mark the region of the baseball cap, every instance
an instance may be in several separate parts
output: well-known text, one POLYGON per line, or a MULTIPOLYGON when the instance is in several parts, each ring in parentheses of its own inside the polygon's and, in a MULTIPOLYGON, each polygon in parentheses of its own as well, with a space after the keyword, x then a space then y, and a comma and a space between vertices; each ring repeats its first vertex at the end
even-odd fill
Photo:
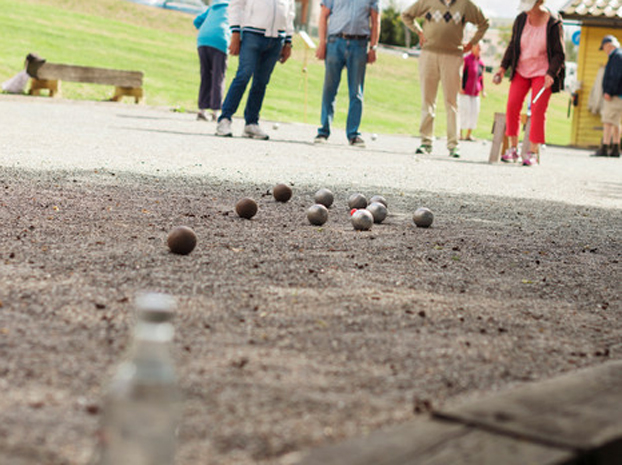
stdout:
POLYGON ((603 50, 604 46, 608 43, 612 43, 614 46, 619 47, 619 43, 616 37, 612 35, 607 35, 603 37, 599 50, 603 50))
POLYGON ((523 12, 526 12, 532 9, 535 5, 537 1, 538 0, 521 0, 518 9, 523 12))

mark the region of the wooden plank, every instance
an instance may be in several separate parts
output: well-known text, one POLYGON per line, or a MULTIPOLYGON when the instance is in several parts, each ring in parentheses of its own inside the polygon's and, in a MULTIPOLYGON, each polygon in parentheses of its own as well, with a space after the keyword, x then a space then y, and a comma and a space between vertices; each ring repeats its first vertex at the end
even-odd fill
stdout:
POLYGON ((531 443, 517 439, 502 436, 453 423, 430 420, 418 420, 389 430, 376 432, 367 437, 351 440, 344 443, 315 450, 301 461, 299 465, 496 465, 523 465, 527 464, 548 465, 573 465, 577 463, 572 452, 531 443))
POLYGON ((489 163, 495 163, 500 161, 501 153, 501 146, 504 140, 505 134, 505 113, 495 113, 494 116, 493 128, 492 129, 493 137, 491 149, 489 156, 489 163))
MULTIPOLYGON (((449 419, 485 428, 490 431, 515 435, 555 446, 572 448, 583 452, 592 451, 607 447, 611 450, 619 450, 622 455, 622 361, 616 361, 539 383, 531 384, 503 393, 491 398, 435 413, 437 418, 449 419)), ((616 465, 622 463, 621 454, 616 465)), ((617 462, 598 462, 603 464, 617 462)))
POLYGON ((139 71, 129 71, 101 68, 69 65, 49 63, 45 63, 38 68, 35 78, 42 80, 56 80, 87 83, 92 83, 117 86, 138 88, 142 87, 143 77, 143 73, 139 71))

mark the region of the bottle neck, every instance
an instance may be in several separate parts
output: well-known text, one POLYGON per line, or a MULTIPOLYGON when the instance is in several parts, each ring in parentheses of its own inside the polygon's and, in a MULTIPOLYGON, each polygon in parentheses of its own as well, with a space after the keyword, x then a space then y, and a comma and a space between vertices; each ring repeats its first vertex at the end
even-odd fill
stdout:
POLYGON ((167 322, 152 322, 140 320, 135 325, 133 336, 133 342, 130 357, 134 358, 145 359, 166 357, 170 358, 170 347, 174 334, 174 330, 173 325, 167 322))

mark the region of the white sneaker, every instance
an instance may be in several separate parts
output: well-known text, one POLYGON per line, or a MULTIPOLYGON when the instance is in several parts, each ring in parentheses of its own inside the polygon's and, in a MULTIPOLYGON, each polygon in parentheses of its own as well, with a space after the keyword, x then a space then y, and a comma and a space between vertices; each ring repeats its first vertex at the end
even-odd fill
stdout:
POLYGON ((226 137, 232 137, 231 123, 230 119, 225 118, 218 122, 216 130, 216 134, 217 136, 226 137))
POLYGON ((244 127, 243 137, 245 137, 260 140, 268 140, 270 136, 262 130, 258 124, 249 124, 244 127))

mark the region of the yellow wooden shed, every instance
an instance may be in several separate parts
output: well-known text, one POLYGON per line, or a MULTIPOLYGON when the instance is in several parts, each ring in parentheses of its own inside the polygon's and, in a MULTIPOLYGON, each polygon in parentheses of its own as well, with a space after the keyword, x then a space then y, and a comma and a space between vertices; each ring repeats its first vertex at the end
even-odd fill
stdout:
POLYGON ((581 25, 577 67, 577 79, 580 84, 580 88, 577 92, 577 104, 574 108, 572 122, 571 145, 579 147, 595 147, 599 145, 602 137, 602 124, 599 115, 591 112, 589 106, 590 94, 594 86, 600 68, 606 64, 608 56, 599 49, 602 39, 606 35, 614 35, 622 44, 622 0, 570 0, 561 10, 562 17, 566 20, 575 20, 581 25))

